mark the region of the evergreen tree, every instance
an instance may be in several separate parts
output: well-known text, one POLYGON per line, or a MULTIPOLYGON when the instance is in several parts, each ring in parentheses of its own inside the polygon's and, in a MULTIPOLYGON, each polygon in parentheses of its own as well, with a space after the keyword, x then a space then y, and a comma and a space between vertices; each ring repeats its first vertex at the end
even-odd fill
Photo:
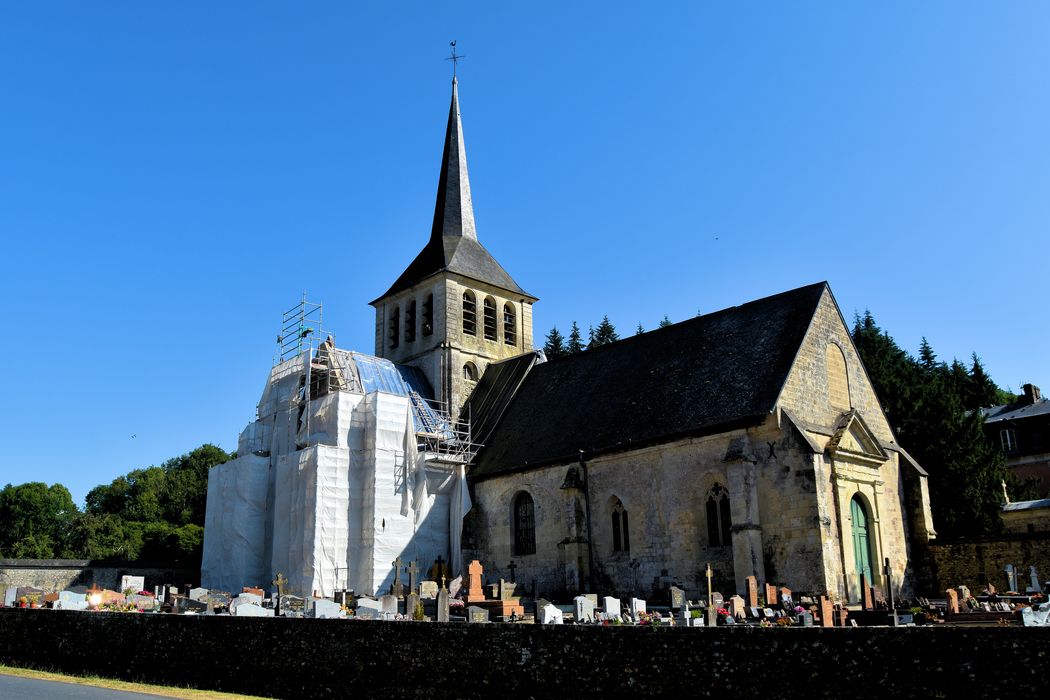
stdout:
POLYGON ((636 329, 635 335, 640 335, 644 333, 645 331, 641 323, 639 322, 636 329))
POLYGON ((613 325, 609 320, 606 314, 597 328, 592 330, 588 348, 600 347, 619 340, 619 337, 613 325))
POLYGON ((667 317, 666 313, 657 326, 660 328, 664 328, 668 326, 672 325, 672 323, 668 316, 667 317))
POLYGON ((929 483, 935 528, 944 535, 970 535, 995 533, 1001 526, 999 515, 1002 481, 1010 481, 1001 451, 984 433, 983 416, 979 411, 967 410, 965 397, 974 387, 973 375, 959 361, 949 365, 938 361, 931 345, 923 338, 919 359, 914 359, 899 347, 889 335, 878 327, 868 311, 854 319, 853 339, 877 394, 900 442, 929 473, 929 483))
POLYGON ((548 359, 554 359, 565 356, 567 353, 563 337, 555 326, 551 330, 547 335, 543 350, 548 359))
POLYGON ((585 349, 582 340, 581 333, 576 321, 573 321, 566 349, 568 354, 573 355, 581 352, 585 349))

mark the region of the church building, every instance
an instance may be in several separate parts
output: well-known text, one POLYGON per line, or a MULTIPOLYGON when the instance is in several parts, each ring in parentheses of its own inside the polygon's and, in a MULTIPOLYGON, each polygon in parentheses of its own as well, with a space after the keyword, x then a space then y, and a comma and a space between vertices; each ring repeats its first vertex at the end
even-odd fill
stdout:
MULTIPOLYGON (((464 560, 479 559, 489 576, 513 579, 528 591, 549 596, 582 592, 650 596, 677 582, 693 599, 706 594, 705 568, 713 568, 716 590, 743 592, 747 577, 856 602, 863 582, 899 593, 912 592, 918 559, 934 534, 925 472, 896 442, 828 284, 816 283, 698 317, 574 355, 550 360, 533 347, 532 306, 539 299, 523 289, 480 243, 474 217, 457 86, 454 78, 432 229, 424 247, 383 295, 371 302, 376 314, 374 358, 324 345, 272 375, 239 467, 256 475, 251 526, 268 537, 256 544, 252 573, 285 563, 300 568, 302 586, 331 588, 342 566, 367 594, 389 585, 391 555, 443 556, 459 574, 464 560), (339 536, 325 539, 313 533, 333 530, 310 504, 324 482, 339 536), (299 495, 275 513, 285 487, 299 495), (300 557, 299 551, 325 563, 324 572, 300 557), (470 429, 465 435, 450 429, 458 418, 470 429), (293 522, 298 517, 312 522, 305 530, 293 522), (317 391, 317 376, 329 383, 317 391)), ((224 496, 210 484, 204 560, 214 573, 228 566, 220 536, 224 496)), ((237 483, 236 472, 227 469, 226 482, 237 483)))

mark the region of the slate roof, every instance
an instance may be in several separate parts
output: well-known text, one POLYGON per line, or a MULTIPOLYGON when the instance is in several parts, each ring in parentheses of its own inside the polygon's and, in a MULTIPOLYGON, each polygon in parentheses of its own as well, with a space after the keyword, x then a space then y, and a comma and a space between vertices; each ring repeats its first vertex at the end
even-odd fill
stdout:
MULTIPOLYGON (((531 366, 512 400, 502 407, 498 425, 476 457, 470 474, 476 478, 577 459, 580 449, 591 455, 656 444, 680 437, 710 434, 762 421, 772 411, 827 284, 822 282, 685 321, 579 354, 531 366)), ((492 420, 478 411, 471 420, 492 420)))
POLYGON ((1022 399, 1021 401, 989 408, 980 409, 985 417, 985 422, 990 424, 1005 421, 1015 421, 1037 416, 1050 415, 1050 399, 1042 399, 1034 403, 1028 403, 1022 399))
POLYGON ((406 289, 439 272, 447 271, 503 289, 535 301, 537 299, 523 291, 477 239, 458 98, 458 84, 454 78, 451 104, 445 138, 431 237, 422 250, 386 292, 372 303, 406 289))

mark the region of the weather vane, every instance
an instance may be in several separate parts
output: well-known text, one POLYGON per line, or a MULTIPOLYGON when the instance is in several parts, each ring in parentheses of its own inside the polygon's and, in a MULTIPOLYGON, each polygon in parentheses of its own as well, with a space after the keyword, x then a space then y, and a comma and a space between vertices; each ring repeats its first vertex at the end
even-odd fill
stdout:
POLYGON ((446 58, 445 60, 449 60, 453 62, 454 69, 453 74, 454 80, 456 77, 456 71, 458 60, 465 58, 465 55, 458 55, 456 52, 456 43, 458 43, 454 40, 450 42, 451 50, 451 56, 446 58))

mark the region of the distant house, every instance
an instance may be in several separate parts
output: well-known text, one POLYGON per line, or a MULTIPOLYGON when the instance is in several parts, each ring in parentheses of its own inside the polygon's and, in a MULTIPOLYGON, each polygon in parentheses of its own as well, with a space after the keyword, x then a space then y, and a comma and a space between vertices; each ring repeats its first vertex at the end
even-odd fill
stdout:
POLYGON ((1009 404, 983 409, 987 434, 1000 445, 1007 459, 1007 465, 1019 480, 1036 479, 1040 498, 1050 495, 1050 400, 1043 398, 1039 387, 1026 383, 1023 387, 1024 395, 1017 401, 1009 404))

